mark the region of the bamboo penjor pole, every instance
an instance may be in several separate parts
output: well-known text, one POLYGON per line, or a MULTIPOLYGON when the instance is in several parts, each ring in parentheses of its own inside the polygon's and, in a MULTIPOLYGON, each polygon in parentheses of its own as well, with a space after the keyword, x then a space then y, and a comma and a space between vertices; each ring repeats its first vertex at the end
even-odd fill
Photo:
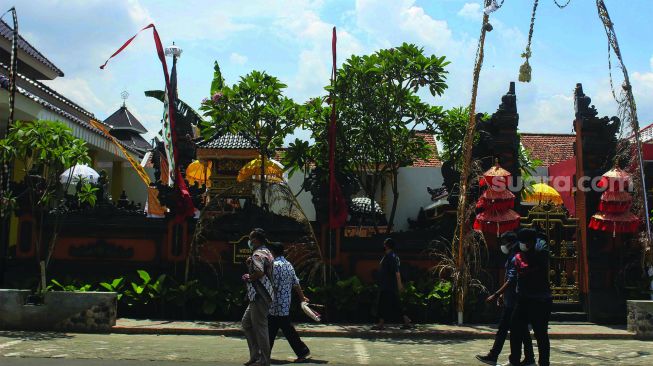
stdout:
MULTIPOLYGON (((456 238, 452 243, 452 255, 456 255, 456 265, 459 276, 458 283, 456 290, 456 301, 458 317, 458 324, 463 324, 463 316, 466 285, 461 277, 464 272, 465 263, 464 256, 465 240, 469 232, 469 228, 467 220, 468 212, 468 208, 467 195, 472 162, 472 156, 473 138, 475 131, 476 123, 475 112, 479 78, 484 56, 484 45, 486 33, 492 29, 489 23, 489 12, 485 12, 483 18, 480 37, 477 49, 473 78, 472 92, 469 111, 470 111, 469 120, 463 143, 463 160, 462 169, 459 186, 459 197, 457 215, 458 234, 456 246, 456 238)), ((489 6, 490 1, 486 0, 486 6, 489 6)))

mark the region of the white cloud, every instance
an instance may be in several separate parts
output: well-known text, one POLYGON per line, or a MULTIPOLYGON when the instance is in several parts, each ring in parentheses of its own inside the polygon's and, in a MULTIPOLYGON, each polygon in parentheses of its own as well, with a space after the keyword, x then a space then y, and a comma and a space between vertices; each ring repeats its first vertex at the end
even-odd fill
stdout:
POLYGON ((457 14, 462 17, 473 20, 478 20, 482 19, 483 15, 480 4, 478 3, 465 3, 461 9, 457 14))
POLYGON ((106 109, 106 106, 102 99, 95 94, 94 89, 89 84, 87 80, 80 78, 64 77, 66 78, 58 78, 54 80, 44 82, 50 87, 82 107, 92 112, 106 109))
POLYGON ((437 52, 442 53, 446 50, 454 52, 457 47, 456 42, 453 41, 452 32, 446 20, 435 19, 426 13, 423 8, 416 6, 414 0, 356 0, 356 26, 369 34, 371 39, 377 39, 377 45, 371 45, 376 48, 394 46, 402 42, 413 42, 433 49, 437 52))
POLYGON ((243 65, 248 61, 248 57, 235 52, 232 52, 230 55, 230 61, 235 64, 239 65, 243 65))

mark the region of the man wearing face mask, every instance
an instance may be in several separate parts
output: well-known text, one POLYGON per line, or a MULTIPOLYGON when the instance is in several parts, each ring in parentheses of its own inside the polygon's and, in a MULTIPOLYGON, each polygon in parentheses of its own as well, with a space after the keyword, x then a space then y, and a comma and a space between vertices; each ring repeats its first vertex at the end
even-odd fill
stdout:
MULTIPOLYGON (((487 355, 477 355, 476 358, 482 362, 491 365, 496 365, 498 357, 501 352, 509 331, 516 298, 517 273, 513 263, 513 259, 515 255, 519 250, 519 244, 516 233, 511 231, 501 235, 500 240, 502 253, 508 256, 505 265, 505 282, 497 291, 486 299, 486 303, 492 303, 496 301, 502 304, 502 312, 501 317, 493 346, 487 355)), ((519 364, 528 366, 535 365, 532 342, 529 333, 524 333, 522 341, 524 348, 525 360, 519 364)))
POLYGON ((550 316, 552 304, 552 298, 548 276, 549 260, 549 250, 546 237, 532 229, 523 229, 518 232, 518 238, 520 242, 520 252, 516 254, 513 260, 517 273, 517 305, 513 313, 511 329, 511 352, 508 365, 519 365, 521 354, 521 346, 520 337, 528 331, 528 325, 531 324, 538 347, 538 365, 543 366, 548 366, 550 362, 550 344, 548 332, 548 323, 550 316))
POLYGON ((244 364, 248 366, 269 366, 271 351, 268 332, 268 315, 274 296, 272 281, 273 275, 273 256, 266 246, 267 242, 265 233, 262 229, 256 228, 249 235, 248 245, 253 251, 252 256, 247 259, 246 264, 249 272, 241 276, 246 285, 249 303, 242 319, 242 326, 246 337, 251 359, 244 364))

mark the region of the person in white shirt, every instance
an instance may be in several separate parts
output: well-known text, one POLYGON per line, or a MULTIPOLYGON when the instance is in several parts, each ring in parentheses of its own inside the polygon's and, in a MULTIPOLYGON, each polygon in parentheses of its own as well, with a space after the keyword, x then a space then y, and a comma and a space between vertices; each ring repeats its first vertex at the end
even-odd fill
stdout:
POLYGON ((274 257, 273 285, 275 293, 274 300, 270 308, 270 312, 268 320, 270 347, 272 349, 276 336, 280 328, 297 357, 296 362, 305 362, 310 356, 310 350, 300 338, 294 326, 291 324, 289 315, 292 295, 292 290, 295 290, 301 302, 308 302, 309 300, 304 294, 298 278, 292 265, 284 256, 284 249, 282 243, 271 243, 269 247, 274 257))

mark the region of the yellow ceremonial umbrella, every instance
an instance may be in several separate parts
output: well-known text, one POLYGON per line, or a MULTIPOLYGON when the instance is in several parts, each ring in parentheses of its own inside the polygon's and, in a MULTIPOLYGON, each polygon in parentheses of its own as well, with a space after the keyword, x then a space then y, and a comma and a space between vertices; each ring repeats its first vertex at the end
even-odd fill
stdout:
POLYGON ((545 183, 537 183, 532 186, 529 192, 526 193, 523 202, 533 203, 536 204, 545 203, 562 204, 563 202, 561 195, 554 188, 550 186, 545 183))
POLYGON ((210 175, 211 177, 212 161, 202 162, 198 160, 195 160, 187 167, 186 172, 186 178, 191 185, 197 182, 201 185, 205 183, 207 187, 211 187, 210 175))
MULTIPOLYGON (((284 169, 282 164, 275 160, 271 159, 265 159, 265 176, 267 181, 278 182, 283 181, 283 173, 284 169)), ((254 176, 261 176, 261 158, 256 158, 243 166, 240 170, 237 179, 238 182, 242 182, 246 180, 250 179, 254 176)))

